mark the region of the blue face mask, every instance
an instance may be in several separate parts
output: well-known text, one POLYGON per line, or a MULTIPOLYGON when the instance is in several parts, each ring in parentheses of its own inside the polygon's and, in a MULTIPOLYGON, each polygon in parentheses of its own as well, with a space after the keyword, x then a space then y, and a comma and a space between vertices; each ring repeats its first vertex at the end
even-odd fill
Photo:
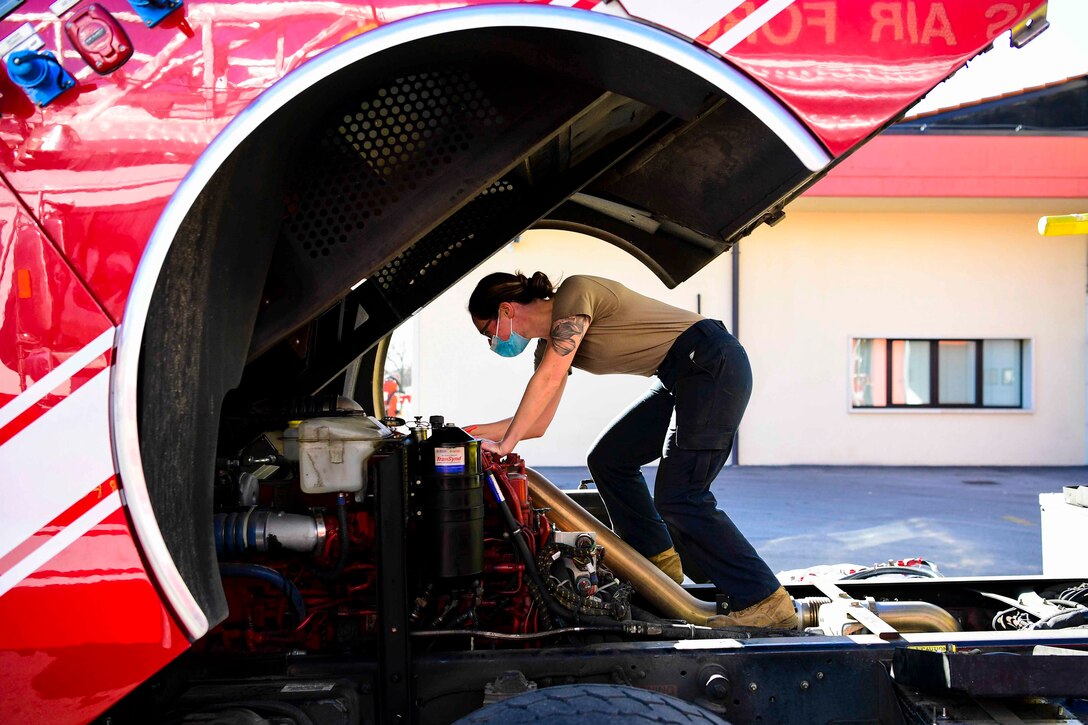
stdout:
POLYGON ((513 331, 512 326, 512 319, 508 318, 510 321, 510 332, 508 340, 501 340, 498 335, 498 326, 502 316, 496 318, 496 334, 490 338, 490 349, 501 356, 510 358, 518 355, 525 350, 530 340, 513 331))

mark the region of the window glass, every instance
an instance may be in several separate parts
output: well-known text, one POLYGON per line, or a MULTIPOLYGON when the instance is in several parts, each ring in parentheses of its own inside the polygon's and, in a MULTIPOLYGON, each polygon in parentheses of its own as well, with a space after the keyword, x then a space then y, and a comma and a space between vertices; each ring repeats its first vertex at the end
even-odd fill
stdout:
POLYGON ((938 366, 939 404, 976 404, 976 379, 977 343, 973 341, 952 341, 938 342, 938 366))
POLYGON ((1021 406, 1022 377, 1021 372, 1021 344, 1019 340, 986 340, 983 347, 983 404, 987 406, 1021 406))
POLYGON ((851 404, 853 408, 886 408, 895 406, 940 407, 989 407, 1022 408, 1031 406, 1030 387, 1024 383, 1031 378, 1030 341, 1014 339, 978 340, 899 339, 883 338, 852 338, 851 343, 851 404))
POLYGON ((886 372, 886 339, 854 339, 853 344, 853 356, 852 403, 854 407, 883 407, 887 405, 886 396, 887 385, 886 372))
POLYGON ((382 389, 384 409, 382 415, 407 419, 414 415, 413 396, 416 381, 414 381, 417 356, 417 336, 418 318, 399 326, 392 334, 386 357, 382 389))
POLYGON ((930 342, 921 340, 894 340, 891 347, 892 359, 891 401, 893 405, 926 405, 930 403, 930 372, 929 368, 930 342))

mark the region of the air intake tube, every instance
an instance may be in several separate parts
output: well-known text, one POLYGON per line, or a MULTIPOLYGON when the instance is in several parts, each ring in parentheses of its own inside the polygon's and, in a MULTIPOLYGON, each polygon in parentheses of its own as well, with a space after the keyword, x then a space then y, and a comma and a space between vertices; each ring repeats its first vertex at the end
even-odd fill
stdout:
POLYGON ((316 553, 320 551, 326 538, 326 528, 323 517, 253 509, 247 511, 217 514, 214 519, 214 535, 217 554, 220 558, 237 556, 247 551, 267 551, 279 548, 304 553, 316 553))

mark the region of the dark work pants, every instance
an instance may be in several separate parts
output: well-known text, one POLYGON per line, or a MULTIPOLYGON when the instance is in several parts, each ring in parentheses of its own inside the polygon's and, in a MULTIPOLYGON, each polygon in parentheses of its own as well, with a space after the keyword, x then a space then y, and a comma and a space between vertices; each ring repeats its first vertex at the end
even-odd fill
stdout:
POLYGON ((588 465, 618 534, 647 558, 675 546, 683 558, 699 567, 728 599, 732 610, 743 609, 766 598, 779 587, 776 577, 732 521, 719 509, 709 487, 728 458, 735 434, 751 394, 752 378, 748 358, 742 346, 719 321, 704 319, 679 336, 657 372, 659 380, 603 432, 589 452, 588 465), (641 467, 661 457, 652 500, 641 467), (675 427, 669 427, 675 410, 675 427))

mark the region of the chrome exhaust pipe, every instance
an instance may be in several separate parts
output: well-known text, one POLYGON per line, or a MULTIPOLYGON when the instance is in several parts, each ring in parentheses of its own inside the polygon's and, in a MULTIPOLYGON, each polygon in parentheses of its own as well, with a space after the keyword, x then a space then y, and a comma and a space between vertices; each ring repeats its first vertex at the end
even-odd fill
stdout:
POLYGON ((709 617, 717 614, 715 603, 698 600, 616 535, 613 531, 580 506, 553 484, 533 469, 526 468, 529 491, 535 507, 549 509, 548 518, 564 531, 592 531, 596 533, 597 542, 606 549, 606 565, 622 579, 632 584, 637 592, 655 606, 664 617, 684 620, 692 624, 705 626, 709 617))
MULTIPOLYGON (((933 604, 919 601, 876 601, 870 598, 858 601, 882 620, 901 633, 950 632, 962 631, 960 624, 948 611, 933 604)), ((830 627, 835 630, 833 634, 852 635, 867 631, 863 624, 844 617, 842 611, 830 611, 835 607, 829 597, 806 597, 796 600, 800 630, 812 627, 830 627), (828 607, 827 616, 821 616, 821 608, 828 607)))

